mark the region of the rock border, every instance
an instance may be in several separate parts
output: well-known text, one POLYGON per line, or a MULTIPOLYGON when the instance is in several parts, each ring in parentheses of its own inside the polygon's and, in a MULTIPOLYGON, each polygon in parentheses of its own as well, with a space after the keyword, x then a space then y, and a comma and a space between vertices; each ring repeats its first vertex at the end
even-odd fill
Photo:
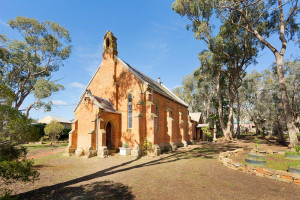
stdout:
POLYGON ((267 169, 267 168, 251 166, 251 165, 234 162, 231 158, 235 156, 235 154, 240 153, 238 152, 243 152, 243 148, 239 148, 232 151, 221 152, 218 157, 218 161, 222 163, 225 166, 231 169, 232 169, 248 173, 258 176, 262 177, 266 177, 268 178, 290 183, 294 183, 300 185, 300 175, 298 174, 293 173, 285 171, 279 170, 267 169))

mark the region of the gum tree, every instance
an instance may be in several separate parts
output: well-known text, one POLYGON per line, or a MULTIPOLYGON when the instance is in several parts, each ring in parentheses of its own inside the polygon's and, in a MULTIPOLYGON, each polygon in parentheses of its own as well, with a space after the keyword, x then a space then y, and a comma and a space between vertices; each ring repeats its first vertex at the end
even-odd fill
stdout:
MULTIPOLYGON (((219 32, 213 29, 214 27, 211 21, 217 18, 213 15, 214 7, 214 3, 209 1, 185 0, 177 0, 171 5, 175 12, 190 19, 193 24, 188 27, 192 27, 195 37, 203 41, 207 44, 209 52, 202 54, 202 57, 210 57, 206 60, 210 60, 206 66, 211 67, 212 70, 217 72, 216 80, 220 80, 221 73, 225 74, 228 78, 229 115, 227 124, 225 125, 222 111, 220 107, 221 103, 220 94, 220 88, 217 87, 217 91, 219 104, 219 117, 222 130, 227 140, 232 140, 232 129, 233 107, 236 96, 238 92, 238 89, 241 85, 243 76, 247 66, 255 62, 255 58, 258 52, 257 43, 253 36, 248 31, 235 26, 228 22, 221 20, 222 25, 219 28, 219 32)), ((237 24, 242 24, 243 22, 238 12, 232 12, 229 18, 237 24)))
POLYGON ((293 40, 295 35, 299 30, 299 24, 296 20, 299 13, 299 4, 298 0, 289 0, 282 2, 282 0, 253 0, 245 1, 241 0, 231 1, 224 1, 214 1, 214 6, 220 18, 235 26, 247 31, 255 37, 259 41, 261 45, 268 48, 274 55, 276 62, 277 74, 280 85, 281 98, 290 140, 290 147, 300 144, 299 143, 297 136, 299 129, 295 126, 292 111, 289 100, 283 68, 283 61, 289 40, 293 40), (270 42, 268 39, 271 35, 277 33, 280 39, 275 42, 280 42, 281 46, 277 49, 274 42, 270 42), (230 17, 233 12, 237 12, 243 22, 242 24, 238 24, 230 18, 230 17))
POLYGON ((27 115, 32 107, 44 107, 48 110, 52 103, 50 102, 42 104, 40 100, 61 89, 61 86, 50 81, 53 72, 58 71, 64 60, 68 58, 71 52, 71 48, 70 44, 71 40, 68 30, 57 23, 49 21, 40 22, 33 18, 21 17, 16 17, 16 19, 11 19, 8 23, 11 28, 18 31, 24 40, 8 40, 5 36, 1 35, 0 39, 2 40, 0 59, 1 68, 4 83, 12 89, 14 93, 14 108, 19 109, 25 99, 29 94, 34 93, 36 100, 27 110, 27 115), (49 90, 45 93, 41 90, 36 93, 37 85, 41 81, 51 88, 49 94, 49 90))

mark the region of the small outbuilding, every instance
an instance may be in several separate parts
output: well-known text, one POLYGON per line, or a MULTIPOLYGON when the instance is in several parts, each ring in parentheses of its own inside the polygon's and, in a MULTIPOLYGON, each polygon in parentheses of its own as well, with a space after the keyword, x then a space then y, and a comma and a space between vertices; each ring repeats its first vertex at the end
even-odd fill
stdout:
POLYGON ((72 123, 71 121, 64 118, 63 117, 53 116, 48 115, 48 116, 45 117, 39 120, 38 119, 38 123, 41 123, 48 124, 52 121, 57 121, 64 126, 65 129, 72 129, 72 123))

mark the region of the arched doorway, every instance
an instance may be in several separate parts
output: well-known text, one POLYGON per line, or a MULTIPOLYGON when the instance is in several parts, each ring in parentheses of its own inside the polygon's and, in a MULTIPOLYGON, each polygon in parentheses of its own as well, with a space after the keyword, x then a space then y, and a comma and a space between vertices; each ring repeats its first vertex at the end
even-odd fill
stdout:
POLYGON ((106 126, 106 145, 109 150, 112 146, 112 127, 110 122, 108 122, 106 126))

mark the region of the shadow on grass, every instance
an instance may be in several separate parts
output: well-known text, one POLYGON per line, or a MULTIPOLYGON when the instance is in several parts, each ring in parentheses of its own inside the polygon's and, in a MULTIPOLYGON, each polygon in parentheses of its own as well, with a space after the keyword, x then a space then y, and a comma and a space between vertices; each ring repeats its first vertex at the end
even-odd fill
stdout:
MULTIPOLYGON (((233 149, 238 148, 238 146, 234 144, 223 145, 219 146, 218 144, 204 144, 199 147, 195 147, 191 149, 187 149, 181 148, 175 152, 170 152, 156 159, 144 163, 138 164, 134 164, 139 158, 117 165, 99 171, 88 175, 84 176, 68 181, 49 186, 42 187, 25 193, 19 194, 19 199, 52 199, 51 196, 60 191, 67 191, 77 193, 76 189, 73 187, 69 187, 72 185, 102 177, 139 168, 173 162, 184 159, 191 159, 198 158, 209 159, 213 159, 217 157, 218 153, 223 151, 227 151, 233 149)), ((117 191, 120 186, 122 190, 126 194, 127 194, 125 190, 126 186, 119 184, 111 186, 112 182, 109 184, 110 186, 100 185, 104 182, 96 182, 88 185, 88 187, 93 188, 98 187, 98 193, 105 193, 105 191, 100 191, 104 189, 102 188, 108 187, 115 188, 117 191), (99 188, 97 185, 100 184, 99 188)), ((83 186, 79 186, 79 188, 85 188, 84 184, 83 186)), ((92 191, 88 194, 94 194, 92 191)), ((69 199, 68 197, 62 199, 69 199)), ((123 199, 121 198, 115 198, 118 199, 123 199)), ((105 198, 109 199, 110 197, 105 198)), ((65 193, 68 194, 68 192, 65 193)))

